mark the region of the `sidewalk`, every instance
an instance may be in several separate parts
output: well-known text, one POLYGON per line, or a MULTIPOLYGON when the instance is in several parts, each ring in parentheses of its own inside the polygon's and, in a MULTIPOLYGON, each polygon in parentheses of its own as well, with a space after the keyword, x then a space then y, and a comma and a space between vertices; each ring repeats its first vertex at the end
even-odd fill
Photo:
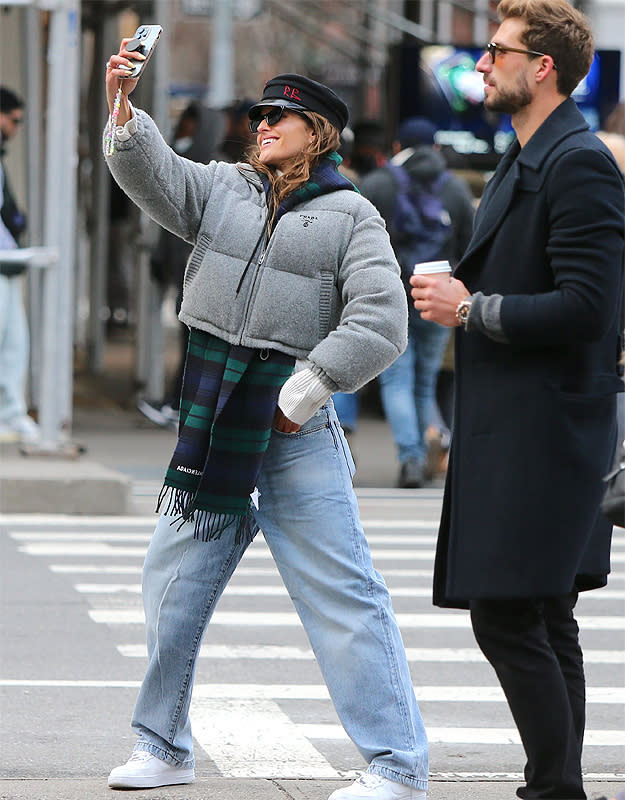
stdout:
MULTIPOLYGON (((213 800, 327 800, 332 791, 350 782, 327 780, 239 779, 216 777, 203 778, 200 774, 193 785, 134 791, 112 791, 106 785, 106 779, 53 779, 44 781, 28 780, 0 780, 0 800, 117 800, 213 800)), ((515 790, 520 781, 497 781, 445 780, 431 779, 428 794, 428 800, 516 800, 515 790)), ((585 787, 589 800, 612 799, 622 786, 616 783, 590 782, 585 787)))

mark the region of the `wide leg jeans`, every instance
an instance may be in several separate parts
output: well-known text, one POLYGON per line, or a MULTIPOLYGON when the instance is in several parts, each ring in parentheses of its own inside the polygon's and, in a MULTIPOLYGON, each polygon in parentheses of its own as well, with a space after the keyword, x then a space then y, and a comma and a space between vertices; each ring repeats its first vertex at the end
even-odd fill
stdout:
MULTIPOLYGON (((273 433, 258 482, 259 498, 255 516, 303 624, 343 726, 367 762, 370 771, 420 789, 427 789, 428 759, 427 738, 412 687, 407 660, 386 585, 372 564, 352 486, 353 460, 330 401, 295 434, 273 433)), ((133 716, 133 727, 139 735, 137 746, 172 764, 190 766, 194 762, 189 710, 196 661, 202 637, 219 598, 244 553, 247 543, 236 544, 234 529, 227 529, 218 540, 205 543, 193 539, 193 524, 171 525, 172 519, 162 515, 152 539, 144 565, 143 595, 146 618, 149 663, 133 716)))

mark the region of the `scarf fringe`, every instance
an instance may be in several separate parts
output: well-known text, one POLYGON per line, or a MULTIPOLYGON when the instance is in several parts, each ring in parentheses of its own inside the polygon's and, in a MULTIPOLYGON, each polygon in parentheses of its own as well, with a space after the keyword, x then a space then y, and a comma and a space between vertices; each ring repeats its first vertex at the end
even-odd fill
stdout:
POLYGON ((162 513, 174 517, 170 525, 178 524, 177 531, 188 521, 194 522, 194 539, 204 542, 218 540, 226 529, 236 522, 235 544, 251 543, 257 530, 251 513, 249 509, 243 514, 225 513, 199 509, 188 509, 194 498, 194 493, 164 485, 161 490, 157 501, 156 512, 160 513, 162 504, 166 503, 162 513))

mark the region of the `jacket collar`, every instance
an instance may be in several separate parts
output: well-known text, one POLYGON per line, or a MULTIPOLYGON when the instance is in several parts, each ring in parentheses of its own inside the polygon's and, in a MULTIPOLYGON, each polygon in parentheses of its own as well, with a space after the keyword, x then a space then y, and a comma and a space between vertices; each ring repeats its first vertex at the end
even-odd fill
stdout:
POLYGON ((456 269, 461 275, 470 256, 489 239, 493 236, 504 219, 517 189, 521 173, 521 165, 538 172, 547 158, 560 143, 569 136, 588 129, 588 125, 572 99, 568 98, 555 109, 536 131, 524 147, 520 148, 518 140, 514 140, 502 159, 491 182, 486 187, 476 216, 473 237, 456 269))
POLYGON ((588 124, 579 110, 574 100, 569 97, 556 108, 539 127, 522 149, 518 157, 519 163, 532 169, 538 171, 549 154, 566 138, 589 128, 588 124))
POLYGON ((260 176, 248 162, 238 162, 235 166, 240 173, 248 182, 252 184, 261 192, 263 191, 263 185, 260 176))

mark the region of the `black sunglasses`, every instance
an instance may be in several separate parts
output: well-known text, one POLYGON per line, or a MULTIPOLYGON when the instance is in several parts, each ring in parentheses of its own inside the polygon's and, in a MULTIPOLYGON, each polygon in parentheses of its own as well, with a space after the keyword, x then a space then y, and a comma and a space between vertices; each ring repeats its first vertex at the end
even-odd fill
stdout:
POLYGON ((262 120, 266 121, 267 125, 272 126, 276 125, 282 118, 285 111, 298 114, 307 121, 309 120, 305 114, 294 109, 288 109, 282 106, 273 106, 270 111, 264 114, 261 113, 260 109, 253 111, 249 121, 249 128, 252 133, 256 133, 262 120))
MULTIPOLYGON (((489 55, 493 64, 495 63, 496 56, 498 52, 504 54, 507 52, 512 52, 539 57, 547 55, 547 54, 535 51, 504 46, 499 45, 494 42, 489 42, 485 48, 489 55)), ((554 70, 556 66, 554 62, 554 70)))

